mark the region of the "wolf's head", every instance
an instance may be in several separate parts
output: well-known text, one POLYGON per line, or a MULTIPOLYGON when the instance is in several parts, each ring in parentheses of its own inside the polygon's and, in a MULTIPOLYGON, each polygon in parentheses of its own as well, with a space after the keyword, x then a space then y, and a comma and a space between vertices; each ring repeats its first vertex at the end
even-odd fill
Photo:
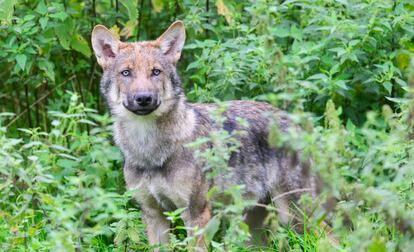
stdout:
POLYGON ((125 116, 158 116, 169 111, 182 95, 179 78, 176 72, 176 64, 180 57, 185 39, 185 30, 182 21, 176 21, 157 39, 153 41, 138 42, 130 43, 120 41, 105 27, 101 25, 95 26, 92 33, 92 44, 98 63, 103 69, 103 76, 101 82, 101 91, 107 101, 113 115, 122 117, 125 116))

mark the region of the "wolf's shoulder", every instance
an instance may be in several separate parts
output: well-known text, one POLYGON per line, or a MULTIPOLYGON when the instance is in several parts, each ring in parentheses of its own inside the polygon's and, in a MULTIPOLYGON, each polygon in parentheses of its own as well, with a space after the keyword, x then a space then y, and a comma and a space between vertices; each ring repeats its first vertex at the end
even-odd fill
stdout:
POLYGON ((245 100, 234 100, 221 103, 189 103, 188 105, 195 113, 197 119, 198 125, 208 126, 214 124, 214 120, 211 115, 213 110, 218 109, 222 106, 224 107, 222 114, 225 118, 224 125, 225 129, 235 129, 244 128, 239 125, 237 118, 245 119, 249 125, 248 130, 253 131, 266 131, 268 125, 270 121, 277 121, 282 130, 284 130, 289 127, 290 121, 285 111, 275 108, 270 103, 245 100))
POLYGON ((244 118, 250 120, 255 120, 272 115, 276 115, 284 116, 285 112, 274 107, 270 104, 265 102, 260 102, 248 100, 233 100, 220 103, 189 103, 188 106, 192 109, 199 115, 208 118, 212 111, 221 107, 223 107, 223 116, 233 118, 237 117, 244 118))

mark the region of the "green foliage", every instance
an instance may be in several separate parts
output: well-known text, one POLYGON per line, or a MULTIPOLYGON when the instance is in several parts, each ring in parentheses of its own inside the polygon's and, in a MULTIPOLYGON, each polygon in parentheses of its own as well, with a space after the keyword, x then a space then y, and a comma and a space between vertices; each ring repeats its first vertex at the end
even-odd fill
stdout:
MULTIPOLYGON (((231 251, 240 249, 249 239, 248 225, 243 222, 243 212, 246 207, 253 206, 255 202, 250 202, 242 198, 244 185, 239 185, 227 184, 223 179, 232 175, 231 170, 228 164, 232 153, 237 152, 241 145, 237 138, 247 132, 240 130, 235 130, 230 133, 222 128, 226 119, 222 114, 226 109, 225 104, 220 104, 218 109, 211 111, 211 117, 215 122, 215 127, 218 129, 212 131, 207 137, 198 139, 187 146, 191 148, 196 148, 195 157, 204 161, 204 171, 206 174, 206 179, 214 181, 214 186, 208 191, 208 198, 213 202, 214 216, 209 222, 203 231, 207 241, 216 251, 231 251), (226 224, 227 228, 222 238, 221 243, 211 242, 214 236, 218 232, 221 223, 226 224), (211 143, 212 148, 203 148, 202 144, 211 143), (220 201, 220 197, 226 198, 226 204, 220 201)), ((241 125, 247 125, 246 121, 240 118, 236 118, 241 125)))
MULTIPOLYGON (((174 19, 182 19, 186 25, 187 43, 178 67, 187 94, 191 101, 204 102, 235 99, 252 99, 265 100, 280 108, 288 110, 292 120, 302 125, 304 132, 293 131, 283 135, 274 126, 269 138, 273 146, 287 145, 295 150, 302 149, 324 181, 320 200, 314 201, 304 197, 302 202, 314 210, 306 219, 307 228, 302 235, 275 222, 276 212, 272 210, 268 219, 270 243, 263 251, 414 251, 414 221, 414 142, 414 3, 410 0, 364 0, 208 1, 173 0, 133 1, 86 1, 0 0, 0 61, 1 65, 0 110, 0 249, 6 251, 41 250, 75 251, 84 250, 149 250, 140 216, 141 212, 131 201, 131 192, 125 192, 121 170, 121 155, 111 142, 111 123, 99 93, 100 71, 91 52, 90 33, 95 24, 104 24, 125 41, 155 39, 174 19), (318 224, 327 217, 332 220, 333 234, 339 241, 338 246, 331 245, 318 224), (323 199, 327 200, 328 212, 320 206, 323 199)), ((215 208, 214 217, 205 229, 196 231, 205 235, 214 251, 246 251, 251 249, 243 243, 249 236, 240 214, 244 207, 253 203, 241 200, 241 187, 216 187, 210 193, 210 198, 222 192, 232 199, 225 205, 213 201, 215 208)), ((215 147, 196 154, 207 162, 205 170, 213 180, 218 173, 227 173, 227 159, 240 145, 233 136, 244 132, 229 132, 218 129, 207 138, 196 141, 193 146, 211 141, 215 147)), ((174 222, 169 248, 182 251, 192 241, 179 218, 180 210, 165 214, 174 222)), ((221 109, 214 116, 219 125, 221 109)))
MULTIPOLYGON (((129 216, 135 212, 127 212, 129 196, 122 193, 122 181, 119 175, 119 168, 121 157, 119 151, 111 145, 109 131, 109 116, 102 116, 78 103, 78 96, 72 93, 70 100, 66 99, 69 105, 66 112, 50 111, 49 117, 53 120, 50 132, 44 132, 37 129, 18 129, 27 136, 26 140, 9 138, 5 134, 5 128, 2 128, 0 135, 1 143, 0 160, 1 188, 0 192, 1 204, 1 214, 0 237, 2 250, 10 250, 27 247, 29 243, 31 249, 74 250, 84 248, 95 248, 100 239, 106 239, 114 233, 108 223, 119 221, 118 226, 129 216)), ((139 227, 136 220, 127 224, 135 227, 139 227)))

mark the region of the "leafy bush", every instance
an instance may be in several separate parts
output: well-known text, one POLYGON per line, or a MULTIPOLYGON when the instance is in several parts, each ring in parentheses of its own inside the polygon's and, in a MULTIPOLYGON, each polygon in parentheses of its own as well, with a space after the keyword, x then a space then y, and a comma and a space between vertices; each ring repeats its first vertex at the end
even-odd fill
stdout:
MULTIPOLYGON (((121 155, 111 142, 111 121, 98 92, 100 71, 91 52, 89 40, 92 27, 99 23, 104 24, 123 39, 129 41, 155 39, 174 19, 182 19, 187 27, 187 42, 179 68, 188 99, 197 102, 236 99, 252 99, 263 100, 288 111, 292 120, 301 124, 305 130, 300 134, 282 135, 274 128, 269 139, 275 144, 287 144, 293 148, 302 149, 324 181, 320 200, 314 201, 304 197, 301 201, 315 211, 305 217, 307 228, 302 235, 275 222, 276 210, 268 218, 270 243, 262 250, 271 251, 299 250, 310 251, 414 251, 414 157, 413 129, 414 115, 414 4, 409 0, 366 0, 317 1, 297 0, 275 1, 209 1, 167 0, 145 1, 30 1, 0 0, 0 76, 3 81, 0 91, 0 249, 5 250, 149 250, 138 207, 131 203, 131 192, 125 192, 121 170, 121 155), (318 224, 325 218, 331 219, 334 236, 340 241, 338 245, 331 245, 318 224), (326 200, 326 209, 320 206, 326 200)), ((215 216, 204 231, 214 250, 234 251, 254 249, 243 245, 248 235, 240 214, 244 206, 252 203, 241 200, 239 188, 224 188, 233 199, 231 204, 224 206, 216 202, 215 216)), ((226 158, 238 145, 231 134, 221 130, 211 133, 209 140, 216 142, 215 148, 198 155, 206 160, 208 173, 227 168, 226 158)), ((169 248, 183 251, 190 241, 179 218, 180 209, 166 214, 174 223, 169 248)))

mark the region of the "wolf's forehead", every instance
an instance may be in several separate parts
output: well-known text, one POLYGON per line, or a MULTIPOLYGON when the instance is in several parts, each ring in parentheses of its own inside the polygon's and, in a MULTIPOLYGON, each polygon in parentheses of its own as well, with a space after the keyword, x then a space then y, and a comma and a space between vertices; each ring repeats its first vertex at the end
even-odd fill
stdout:
POLYGON ((120 53, 117 59, 118 65, 122 65, 122 67, 134 68, 139 69, 145 66, 150 67, 156 65, 160 62, 161 52, 159 48, 155 46, 148 42, 138 42, 134 43, 125 43, 120 46, 120 53))

